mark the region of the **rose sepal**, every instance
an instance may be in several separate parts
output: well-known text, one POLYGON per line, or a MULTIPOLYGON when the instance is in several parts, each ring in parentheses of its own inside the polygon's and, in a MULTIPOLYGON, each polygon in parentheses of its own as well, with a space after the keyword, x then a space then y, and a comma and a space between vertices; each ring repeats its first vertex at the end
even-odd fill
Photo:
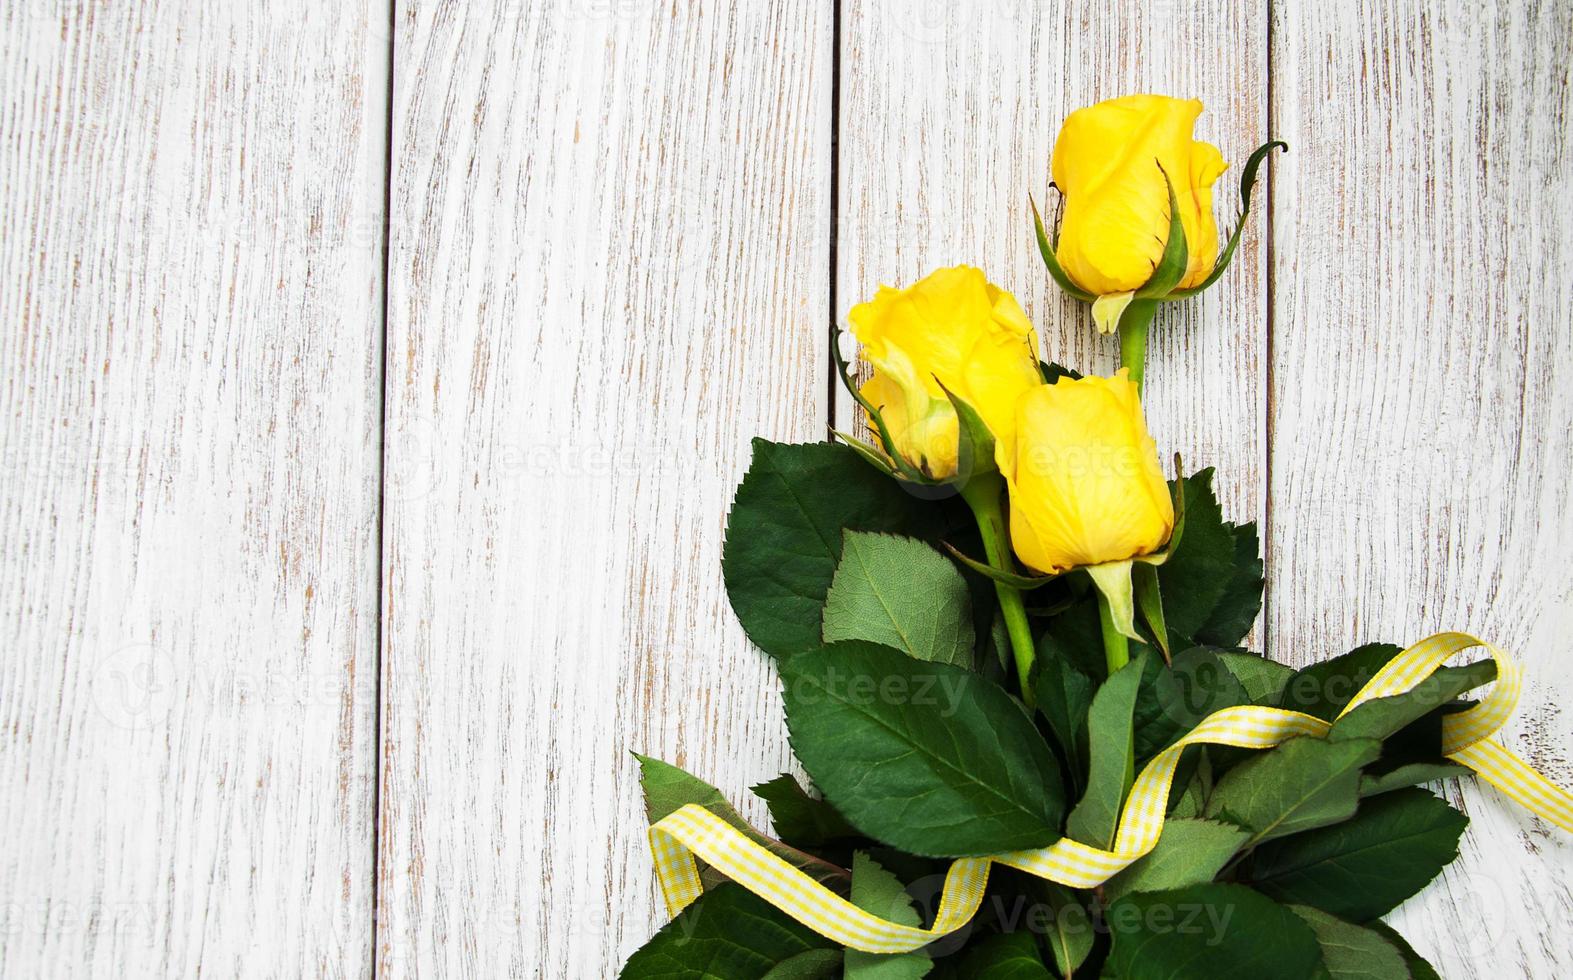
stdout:
POLYGON ((1047 575, 1024 575, 993 567, 987 563, 978 561, 970 557, 948 542, 940 542, 946 551, 969 569, 982 575, 995 582, 1023 591, 1030 591, 1048 584, 1059 578, 1059 574, 1047 575))
MULTIPOLYGON (((1109 334, 1119 329, 1126 330, 1139 323, 1143 327, 1150 321, 1156 301, 1167 297, 1185 276, 1189 260, 1189 249, 1173 184, 1161 164, 1156 164, 1163 174, 1168 195, 1170 226, 1164 250, 1147 281, 1137 289, 1095 296, 1078 289, 1072 294, 1091 301, 1094 321, 1100 333, 1109 334)), ((1046 239, 1040 221, 1038 230, 1040 250, 1045 250, 1046 239)), ((1053 257, 1051 251, 1044 251, 1046 263, 1053 257)), ((1058 268, 1057 263, 1051 267, 1051 274, 1058 268)))
MULTIPOLYGON (((1135 606, 1132 570, 1136 558, 1083 566, 1080 570, 1087 574, 1103 601, 1103 608, 1114 630, 1124 637, 1141 642, 1146 642, 1135 627, 1135 606)), ((1111 672, 1117 668, 1111 663, 1111 672)))
POLYGON ((973 406, 950 391, 938 378, 934 377, 935 382, 950 402, 958 418, 957 472, 954 477, 939 482, 961 485, 975 477, 999 472, 995 455, 996 439, 973 406))
POLYGON ((958 418, 957 473, 952 477, 934 478, 913 465, 897 450, 881 411, 863 396, 851 379, 849 366, 839 348, 839 332, 833 332, 832 352, 840 378, 858 404, 868 414, 880 439, 879 447, 835 429, 830 430, 869 463, 893 478, 926 486, 960 485, 978 475, 997 472, 994 437, 974 408, 952 392, 936 376, 935 381, 950 402, 958 418))
POLYGON ((1163 609, 1157 566, 1143 561, 1133 566, 1133 580, 1137 608, 1151 631, 1166 663, 1172 663, 1166 620, 1163 609))
POLYGON ((1108 626, 1125 638, 1146 642, 1135 626, 1135 613, 1138 605, 1167 663, 1170 658, 1165 617, 1163 613, 1156 569, 1167 561, 1177 548, 1184 533, 1184 482, 1181 457, 1175 454, 1176 479, 1172 491, 1175 520, 1168 542, 1162 550, 1121 560, 1082 567, 1100 594, 1102 609, 1108 617, 1108 626))
POLYGON ((897 477, 897 471, 885 454, 876 446, 832 427, 830 431, 833 437, 840 440, 855 451, 861 458, 886 476, 897 477))
POLYGON ((1097 297, 1075 285, 1058 262, 1056 253, 1057 243, 1057 234, 1055 240, 1050 239, 1034 199, 1029 194, 1029 203, 1034 219, 1037 243, 1044 262, 1051 276, 1064 291, 1076 299, 1088 302, 1094 301, 1097 297))
POLYGON ((898 452, 881 411, 864 397, 852 378, 849 366, 841 351, 839 328, 831 328, 831 351, 840 379, 858 405, 864 409, 878 434, 885 458, 881 460, 874 446, 832 429, 833 434, 844 440, 866 460, 886 474, 905 481, 927 485, 939 483, 917 469, 898 452))
POLYGON ((1165 297, 1175 290, 1187 272, 1189 260, 1189 250, 1176 193, 1171 179, 1160 163, 1154 162, 1163 174, 1168 196, 1170 219, 1170 228, 1165 244, 1165 249, 1147 282, 1133 292, 1136 299, 1156 299, 1165 297))

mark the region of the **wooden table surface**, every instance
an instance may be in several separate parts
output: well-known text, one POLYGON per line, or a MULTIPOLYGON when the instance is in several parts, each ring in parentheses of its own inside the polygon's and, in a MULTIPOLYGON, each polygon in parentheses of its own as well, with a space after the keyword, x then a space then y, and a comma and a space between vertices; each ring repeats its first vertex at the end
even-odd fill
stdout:
MULTIPOLYGON (((632 749, 688 766, 764 820, 745 788, 791 765, 772 671, 731 617, 718 568, 724 516, 752 435, 812 441, 851 412, 830 393, 826 326, 881 283, 905 283, 941 263, 976 262, 1024 301, 1055 360, 1110 370, 1115 347, 1050 286, 1032 246, 1026 195, 1047 193, 1051 140, 1069 109, 1112 95, 1151 89, 1205 100, 1200 132, 1236 163, 1269 135, 1285 139, 1235 263, 1219 287, 1161 317, 1149 366, 1155 435, 1193 466, 1217 465, 1228 516, 1261 521, 1270 584, 1255 642, 1290 664, 1455 627, 1495 640, 1525 660, 1530 680, 1506 741, 1564 786, 1573 783, 1573 382, 1573 245, 1573 7, 1563 0, 1156 0, 731 0, 268 0, 12 0, 0 21, 0 976, 608 977, 659 923, 632 749)), ((1448 783, 1442 791, 1473 818, 1458 863, 1390 918, 1448 977, 1566 977, 1573 968, 1573 842, 1480 785, 1448 783)), ((1219 214, 1233 214, 1237 168, 1221 181, 1219 214)))

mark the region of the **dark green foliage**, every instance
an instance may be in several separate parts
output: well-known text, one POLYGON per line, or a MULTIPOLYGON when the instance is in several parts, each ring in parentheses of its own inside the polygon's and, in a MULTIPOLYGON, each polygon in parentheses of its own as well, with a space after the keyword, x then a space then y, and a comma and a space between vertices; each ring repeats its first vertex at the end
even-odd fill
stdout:
POLYGON ((788 721, 795 753, 826 798, 851 824, 870 837, 918 855, 967 856, 1046 845, 1059 838, 1065 803, 1059 770, 1050 749, 1019 702, 979 675, 947 664, 915 661, 887 647, 851 640, 781 662, 788 721))
POLYGON ((842 553, 843 531, 849 529, 933 537, 943 530, 942 507, 910 494, 902 485, 872 469, 848 447, 826 443, 791 445, 754 439, 752 464, 738 489, 728 521, 722 568, 732 606, 750 639, 765 652, 780 658, 821 645, 822 608, 842 553))
POLYGON ((1385 914, 1428 883, 1457 855, 1458 840, 1468 822, 1465 816, 1437 797, 1421 789, 1402 789, 1366 799, 1353 819, 1259 847, 1247 873, 1254 886, 1282 901, 1313 906, 1354 922, 1364 922, 1385 914))

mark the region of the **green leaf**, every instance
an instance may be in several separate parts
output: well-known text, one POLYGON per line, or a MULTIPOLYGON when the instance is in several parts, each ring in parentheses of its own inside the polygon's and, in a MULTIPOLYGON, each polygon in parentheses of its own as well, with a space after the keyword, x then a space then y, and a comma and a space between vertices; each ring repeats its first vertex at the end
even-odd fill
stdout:
POLYGON ((1242 525, 1228 525, 1234 544, 1233 570, 1211 614, 1204 625, 1196 631, 1193 639, 1196 644, 1231 647, 1239 643, 1249 633, 1261 610, 1264 590, 1264 568, 1260 553, 1259 536, 1255 522, 1242 525))
MULTIPOLYGON (((653 980, 704 977, 713 980, 765 980, 777 968, 804 954, 832 948, 830 941, 788 917, 737 884, 726 883, 703 895, 660 931, 629 959, 619 976, 633 980, 653 980)), ((788 974, 801 978, 826 974, 788 974)))
POLYGON ((1186 501, 1185 478, 1183 474, 1183 462, 1181 454, 1176 452, 1173 457, 1173 468, 1176 475, 1175 479, 1168 482, 1174 516, 1174 523, 1164 554, 1166 559, 1182 544, 1186 520, 1186 501))
MULTIPOLYGON (((857 907, 887 920, 906 926, 919 927, 922 922, 901 882, 866 854, 860 851, 854 854, 851 900, 857 907)), ((930 956, 921 950, 902 954, 872 954, 848 949, 845 956, 845 980, 917 980, 927 974, 932 965, 930 956)))
POLYGON ((1469 775, 1471 769, 1448 761, 1407 763, 1380 769, 1374 766, 1368 769, 1361 779, 1359 792, 1362 797, 1378 795, 1397 789, 1411 787, 1448 778, 1469 775))
POLYGON ((762 980, 831 980, 842 977, 843 951, 838 949, 817 949, 800 953, 778 964, 765 974, 762 980))
POLYGON ((1170 819, 1165 822, 1160 839, 1153 850, 1107 882, 1104 887, 1105 899, 1109 901, 1132 892, 1168 890, 1212 881, 1250 837, 1249 832, 1227 823, 1203 819, 1170 819))
POLYGON ((924 542, 898 535, 845 531, 842 556, 826 598, 823 617, 823 639, 827 643, 850 639, 865 640, 890 646, 915 659, 971 666, 973 649, 971 602, 967 584, 958 568, 924 542))
POLYGON ((1085 576, 1072 575, 1060 577, 1072 600, 1069 605, 1044 623, 1043 632, 1052 638, 1059 652, 1077 669, 1089 677, 1100 680, 1105 677, 1107 672, 1097 598, 1085 576), (1074 591, 1079 588, 1081 592, 1078 598, 1074 591))
POLYGON ((704 807, 740 829, 748 828, 747 823, 736 812, 718 789, 681 769, 655 758, 633 753, 641 768, 641 786, 645 799, 648 822, 652 825, 684 806, 693 803, 704 807))
POLYGON ((782 841, 794 847, 816 849, 836 841, 858 837, 857 832, 825 801, 810 796, 791 774, 782 774, 774 779, 753 787, 752 791, 768 804, 775 831, 782 841))
POLYGON ((1221 661, 1215 651, 1203 648, 1193 648, 1176 655, 1170 668, 1166 669, 1156 658, 1149 661, 1135 710, 1135 749, 1138 762, 1147 760, 1191 730, 1204 718, 1218 710, 1250 701, 1245 689, 1221 661))
POLYGON ((1015 932, 988 937, 967 951, 956 975, 977 980, 1051 980, 1054 976, 1044 964, 1036 941, 1030 932, 1015 932))
POLYGON ((641 766, 641 786, 644 793, 648 820, 652 825, 687 804, 698 804, 719 817, 757 843, 765 847, 819 881, 839 891, 845 891, 848 882, 845 871, 823 860, 761 834, 744 820, 716 788, 681 769, 657 759, 634 753, 641 766))
POLYGON ((1441 706, 1451 702, 1464 692, 1494 680, 1496 675, 1495 661, 1484 660, 1459 668, 1440 668, 1404 694, 1371 700, 1361 704, 1336 721, 1328 737, 1335 740, 1350 738, 1386 738, 1441 706))
POLYGON ((785 445, 754 439, 752 463, 739 488, 729 517, 723 555, 723 574, 731 604, 751 641, 776 658, 815 648, 821 644, 822 607, 841 556, 843 529, 905 533, 923 537, 937 530, 937 507, 927 505, 866 465, 851 448, 828 443, 785 445))
POLYGON ((1217 660, 1240 684, 1250 703, 1265 704, 1276 704, 1283 690, 1295 673, 1293 668, 1268 659, 1258 654, 1218 651, 1214 653, 1217 660))
POLYGON ((1184 785, 1184 789, 1178 794, 1171 793, 1168 819, 1200 819, 1214 785, 1214 775, 1208 746, 1197 746, 1182 755, 1181 767, 1194 751, 1196 761, 1193 772, 1188 779, 1182 779, 1177 773, 1174 785, 1184 785))
POLYGON ((1051 276, 1061 289, 1077 299, 1090 302, 1095 298, 1092 294, 1075 285, 1064 271, 1058 262, 1054 246, 1049 237, 1035 202, 1029 195, 1029 203, 1034 217, 1036 239, 1043 261, 1051 276))
POLYGON ((1038 711, 1043 715, 1053 736, 1060 746, 1065 761, 1077 785, 1081 785, 1080 773, 1086 771, 1090 753, 1086 722, 1095 692, 1094 681, 1072 664, 1053 635, 1045 633, 1038 641, 1037 671, 1034 681, 1038 711))
POLYGON ((1312 664, 1298 671, 1284 687, 1278 703, 1279 707, 1307 714, 1331 722, 1379 670, 1401 652, 1401 648, 1390 644, 1374 643, 1362 646, 1332 659, 1312 664))
POLYGON ((1313 907, 1292 904, 1289 909, 1310 926, 1321 948, 1322 959, 1331 980, 1409 980, 1410 973, 1399 951, 1379 933, 1347 922, 1313 907))
POLYGON ((1029 894, 1047 914, 1045 919, 1029 919, 1024 928, 1027 932, 1044 936, 1058 973, 1068 977, 1081 968, 1094 948, 1097 936, 1090 906, 1092 895, 1087 892, 1079 892, 1048 880, 1034 877, 1028 883, 1029 894))
POLYGON ((1372 739, 1335 742, 1304 736, 1290 739, 1235 766, 1221 778, 1211 794, 1205 815, 1223 819, 1251 831, 1250 845, 1351 818, 1357 809, 1360 768, 1379 757, 1380 743, 1372 739))
POLYGON ((1087 719, 1091 758, 1086 792, 1070 815, 1067 825, 1067 835, 1083 843, 1107 849, 1112 847, 1121 808, 1134 764, 1133 756, 1132 711, 1147 659, 1144 651, 1109 677, 1094 695, 1087 719))
POLYGON ((1221 509, 1212 489, 1214 471, 1209 467, 1183 480, 1184 532, 1167 560, 1158 570, 1165 616, 1173 644, 1179 649, 1200 645, 1233 646, 1248 632, 1260 609, 1262 586, 1261 568, 1254 525, 1239 527, 1223 520, 1221 509))
POLYGON ((1366 799, 1353 819, 1268 844, 1257 850, 1248 870, 1253 886, 1285 902, 1311 905, 1352 921, 1365 922, 1384 914, 1428 884, 1457 854, 1458 840, 1469 820, 1433 794, 1419 789, 1402 789, 1366 799))
POLYGON ((1141 561, 1133 567, 1132 575, 1137 605, 1166 661, 1172 659, 1169 643, 1169 635, 1165 621, 1156 566, 1141 561))
POLYGON ((975 856, 1048 845, 1058 839, 1064 806, 1059 770, 1050 749, 1019 702, 983 677, 947 664, 916 662, 888 648, 860 641, 846 641, 781 662, 788 726, 797 756, 826 799, 860 832, 895 847, 922 856, 975 856))
POLYGON ((1052 980, 1060 976, 1043 964, 1043 953, 1032 933, 1023 932, 994 934, 972 944, 958 956, 939 961, 942 971, 936 971, 936 975, 957 980, 1052 980))
POLYGON ((1247 160, 1243 169, 1240 188, 1241 198, 1241 210, 1235 227, 1208 277, 1197 286, 1175 291, 1169 294, 1169 299, 1179 299, 1194 295, 1209 287, 1219 279, 1229 264, 1239 244, 1249 210, 1251 193, 1260 167, 1271 150, 1277 148, 1288 151, 1288 144, 1281 141, 1269 141, 1256 149, 1247 160))
POLYGON ((857 850, 854 854, 851 900, 857 907, 897 924, 920 928, 922 921, 903 885, 897 877, 885 869, 866 852, 857 850))
POLYGON ((994 653, 994 660, 1002 673, 1010 673, 1012 666, 1012 653, 1009 636, 1003 613, 996 608, 988 630, 987 643, 994 653))
POLYGON ((1432 966, 1412 948, 1406 939, 1394 929, 1379 920, 1373 920, 1365 924, 1367 928, 1378 933, 1397 949, 1404 961, 1412 980, 1440 980, 1440 976, 1432 966))
POLYGON ((1125 980, 1260 980, 1265 977, 1289 980, 1314 977, 1321 966, 1321 951, 1311 928, 1287 909, 1244 886, 1213 883, 1166 891, 1128 894, 1110 905, 1105 916, 1114 938, 1106 972, 1125 980))

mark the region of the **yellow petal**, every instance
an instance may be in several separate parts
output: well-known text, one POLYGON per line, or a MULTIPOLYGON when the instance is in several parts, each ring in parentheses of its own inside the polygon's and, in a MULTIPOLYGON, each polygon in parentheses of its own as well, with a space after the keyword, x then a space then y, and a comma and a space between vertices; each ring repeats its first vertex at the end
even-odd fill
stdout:
POLYGON ((1010 485, 1011 535, 1016 554, 1028 566, 1046 572, 1127 559, 1156 551, 1169 539, 1174 519, 1171 499, 1157 459, 1155 443, 1147 432, 1135 386, 1122 370, 1113 378, 1065 379, 1024 392, 1017 402, 1017 427, 1006 477, 1010 485))
POLYGON ((1191 257, 1183 284, 1205 277, 1217 255, 1217 230, 1211 214, 1211 186, 1225 166, 1217 148, 1192 139, 1195 122, 1203 107, 1199 101, 1135 94, 1074 111, 1065 122, 1055 146, 1052 161, 1053 178, 1065 199, 1057 252, 1058 261, 1075 284, 1098 296, 1136 290, 1150 278, 1168 239, 1170 218, 1165 173, 1173 184, 1191 257))
POLYGON ((1015 425, 1015 400, 1023 389, 1040 383, 1035 333, 1015 297, 988 281, 981 270, 966 266, 938 270, 907 289, 881 288, 872 301, 854 307, 848 317, 852 331, 863 345, 863 356, 874 369, 874 377, 862 390, 871 403, 881 410, 899 453, 934 477, 947 478, 956 474, 959 425, 945 389, 973 406, 995 437, 997 447, 1008 441, 1015 425))
POLYGON ((1218 231, 1213 215, 1213 185, 1227 166, 1218 148, 1207 142, 1194 142, 1191 147, 1190 176, 1185 188, 1176 187, 1182 222, 1187 237, 1188 255, 1187 272, 1179 284, 1180 289, 1197 285, 1210 274, 1217 258, 1219 247, 1218 231))

